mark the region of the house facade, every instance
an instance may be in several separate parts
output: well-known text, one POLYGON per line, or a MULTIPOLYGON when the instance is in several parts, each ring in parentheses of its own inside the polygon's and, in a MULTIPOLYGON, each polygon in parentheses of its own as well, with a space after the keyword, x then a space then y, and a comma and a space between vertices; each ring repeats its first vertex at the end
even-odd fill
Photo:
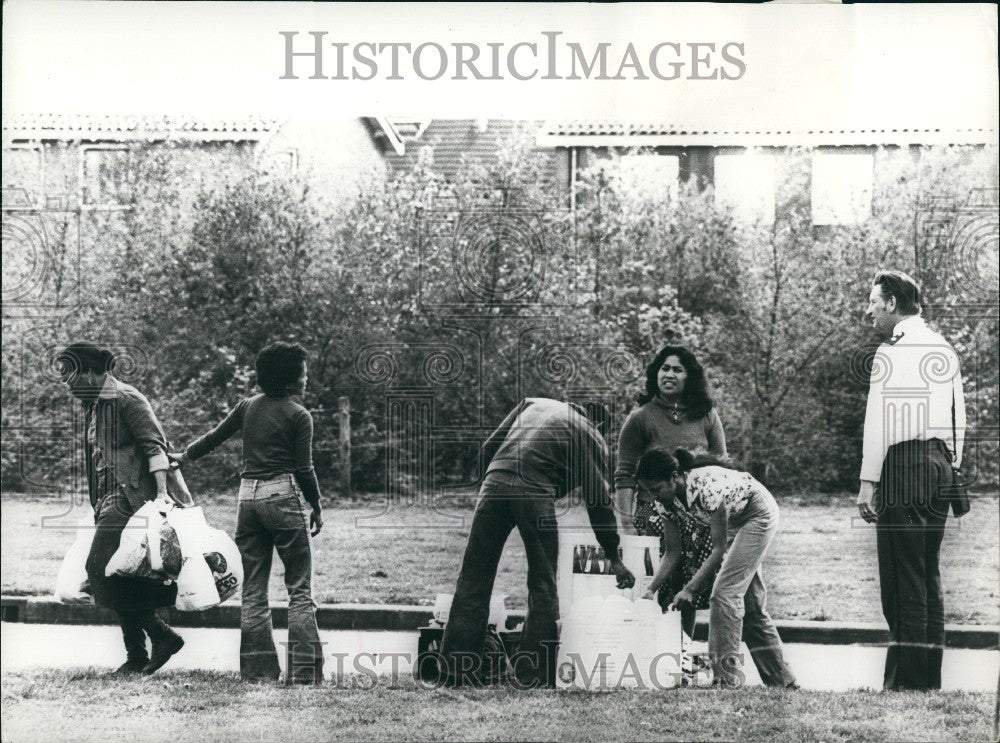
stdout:
POLYGON ((782 187, 802 189, 797 196, 808 200, 814 226, 819 229, 862 223, 870 214, 876 180, 888 158, 904 151, 917 160, 925 148, 945 146, 997 147, 999 130, 995 122, 976 128, 913 127, 872 120, 869 127, 823 125, 802 117, 791 127, 770 126, 763 118, 752 127, 719 126, 720 116, 698 118, 687 112, 671 122, 618 122, 607 120, 561 121, 519 121, 503 119, 446 120, 394 117, 388 119, 401 141, 401 148, 384 152, 389 172, 404 173, 421 163, 449 182, 473 165, 487 171, 500 165, 502 143, 530 134, 543 182, 563 191, 570 209, 577 204, 581 172, 607 166, 628 188, 652 195, 673 191, 682 183, 696 183, 699 188, 712 187, 716 201, 729 206, 740 220, 768 225, 774 221, 782 187), (789 187, 792 163, 800 177, 789 187))
POLYGON ((741 219, 767 225, 774 221, 778 192, 793 153, 808 159, 803 197, 809 198, 813 225, 819 228, 862 223, 870 215, 876 176, 887 153, 905 150, 916 160, 925 147, 958 145, 981 147, 998 144, 997 126, 963 129, 919 128, 895 128, 877 125, 867 129, 827 128, 803 126, 793 129, 767 128, 724 128, 704 122, 686 121, 681 115, 676 122, 621 122, 595 121, 546 122, 538 129, 537 144, 540 149, 564 153, 569 184, 576 184, 580 172, 616 157, 616 175, 640 189, 673 191, 679 183, 695 181, 701 188, 712 186, 717 203, 729 205, 741 219))
POLYGON ((57 115, 9 116, 3 119, 3 209, 103 209, 122 204, 119 165, 134 147, 172 146, 175 156, 186 159, 193 172, 216 173, 233 163, 254 163, 267 169, 295 174, 307 179, 313 192, 329 199, 349 198, 367 177, 387 173, 401 174, 423 164, 447 182, 474 167, 484 174, 499 166, 505 145, 516 139, 530 142, 542 182, 564 193, 570 209, 576 205, 580 173, 614 162, 614 175, 630 187, 653 194, 672 191, 685 181, 714 189, 715 198, 747 221, 768 224, 774 220, 779 191, 792 153, 809 158, 805 184, 815 227, 863 223, 869 214, 880 160, 886 152, 905 150, 918 159, 924 147, 944 145, 997 146, 997 125, 966 129, 900 128, 874 121, 872 128, 819 128, 800 121, 795 128, 760 127, 726 127, 680 115, 673 122, 527 121, 504 119, 445 120, 409 117, 329 118, 228 118, 57 115))
POLYGON ((280 119, 249 116, 230 118, 42 114, 5 116, 3 120, 3 208, 93 210, 121 207, 124 200, 122 179, 128 177, 121 167, 136 148, 156 149, 170 147, 173 156, 184 160, 192 173, 219 173, 231 165, 255 163, 267 169, 303 175, 317 194, 336 199, 349 193, 359 179, 384 169, 384 153, 403 146, 384 119, 280 119))

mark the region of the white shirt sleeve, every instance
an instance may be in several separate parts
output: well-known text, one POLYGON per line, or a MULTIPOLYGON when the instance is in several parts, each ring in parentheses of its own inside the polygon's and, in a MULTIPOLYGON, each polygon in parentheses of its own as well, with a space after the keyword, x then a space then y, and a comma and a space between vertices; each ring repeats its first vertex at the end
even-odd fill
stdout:
POLYGON ((879 347, 872 365, 864 425, 863 452, 860 479, 875 482, 880 482, 883 459, 887 450, 885 424, 883 409, 883 388, 890 369, 891 361, 887 353, 888 347, 884 345, 879 347))

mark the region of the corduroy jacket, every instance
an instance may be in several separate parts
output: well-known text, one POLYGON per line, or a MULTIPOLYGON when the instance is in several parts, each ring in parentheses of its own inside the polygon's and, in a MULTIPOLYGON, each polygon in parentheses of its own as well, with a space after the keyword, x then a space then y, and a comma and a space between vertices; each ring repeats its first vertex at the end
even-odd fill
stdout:
POLYGON ((95 402, 85 408, 85 445, 88 486, 91 504, 95 506, 102 496, 119 487, 135 510, 156 496, 156 483, 152 472, 169 469, 165 434, 146 397, 135 388, 108 374, 103 387, 95 402), (94 433, 91 443, 91 426, 94 433))

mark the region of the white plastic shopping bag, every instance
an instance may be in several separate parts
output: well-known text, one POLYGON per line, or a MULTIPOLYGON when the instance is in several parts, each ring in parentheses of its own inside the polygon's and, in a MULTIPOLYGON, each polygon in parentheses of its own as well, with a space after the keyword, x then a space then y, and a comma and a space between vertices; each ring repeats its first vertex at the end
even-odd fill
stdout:
POLYGON ((64 558, 57 574, 55 586, 55 598, 64 604, 93 604, 93 599, 87 590, 89 586, 86 565, 95 531, 93 516, 87 515, 79 520, 75 541, 71 545, 64 558))
POLYGON ((173 502, 162 500, 156 500, 161 517, 158 521, 152 520, 147 525, 147 550, 151 569, 172 579, 176 580, 182 566, 182 557, 176 531, 168 522, 166 516, 174 507, 173 502))
POLYGON ((105 567, 105 576, 129 576, 164 579, 168 576, 154 570, 151 565, 148 551, 149 532, 158 532, 165 519, 157 502, 150 501, 143 504, 130 518, 122 532, 118 548, 105 567))
POLYGON ((179 611, 198 611, 212 607, 220 603, 219 596, 212 573, 204 559, 185 559, 177 580, 178 591, 175 606, 179 611))
POLYGON ((219 601, 224 601, 236 594, 241 588, 243 580, 243 569, 241 556, 238 547, 225 531, 217 529, 209 529, 204 558, 212 573, 218 595, 219 601))
POLYGON ((212 571, 205 559, 205 553, 210 547, 209 529, 201 507, 175 508, 166 514, 167 521, 175 531, 182 559, 182 565, 177 579, 178 591, 175 606, 179 611, 197 611, 217 605, 221 601, 212 571))

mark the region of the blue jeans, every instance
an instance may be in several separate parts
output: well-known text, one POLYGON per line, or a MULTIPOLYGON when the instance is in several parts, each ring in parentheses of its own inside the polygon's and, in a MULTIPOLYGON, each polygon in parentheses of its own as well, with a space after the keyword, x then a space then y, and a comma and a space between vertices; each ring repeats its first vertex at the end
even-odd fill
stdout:
POLYGON ((285 583, 289 594, 288 625, 287 682, 320 683, 323 675, 323 652, 319 640, 315 603, 311 592, 312 564, 308 508, 292 475, 282 475, 269 480, 242 479, 240 488, 236 541, 241 553, 244 571, 241 617, 240 669, 242 678, 259 679, 278 679, 280 672, 272 632, 272 622, 268 596, 268 586, 273 555, 275 548, 285 568, 285 583))
POLYGON ((729 686, 740 685, 737 669, 742 663, 739 657, 740 640, 745 641, 763 682, 769 686, 792 686, 796 681, 783 656, 782 644, 774 622, 766 610, 766 592, 760 570, 763 558, 778 529, 778 507, 769 492, 759 490, 751 496, 743 511, 729 520, 729 537, 731 542, 716 577, 710 600, 709 648, 716 682, 729 686))
POLYGON ((445 672, 452 681, 462 684, 463 676, 481 664, 486 635, 491 596, 502 551, 512 530, 517 527, 525 546, 528 566, 528 609, 513 670, 519 683, 527 687, 554 685, 558 632, 556 621, 559 616, 557 584, 558 535, 553 496, 542 488, 526 485, 515 475, 504 472, 491 472, 483 482, 449 616, 442 641, 441 653, 447 665, 445 672))

